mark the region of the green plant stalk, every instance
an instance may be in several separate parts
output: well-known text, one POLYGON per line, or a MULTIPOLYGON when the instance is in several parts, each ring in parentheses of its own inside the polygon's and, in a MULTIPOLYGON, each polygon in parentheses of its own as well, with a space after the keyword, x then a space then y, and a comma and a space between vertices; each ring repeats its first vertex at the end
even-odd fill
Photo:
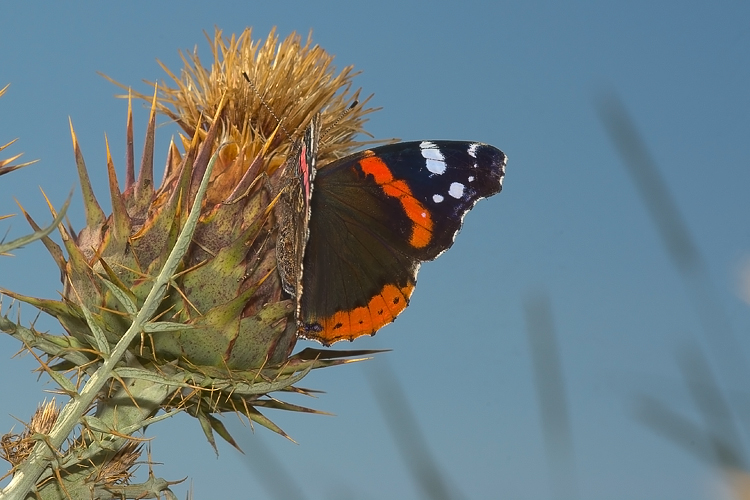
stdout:
POLYGON ((185 225, 143 305, 125 334, 119 341, 108 358, 89 380, 79 394, 75 395, 61 411, 57 421, 45 440, 38 441, 29 457, 16 471, 13 478, 0 495, 1 500, 24 500, 55 457, 55 453, 63 444, 87 411, 105 384, 113 374, 115 367, 137 335, 143 331, 144 327, 156 311, 167 290, 168 284, 191 243, 192 237, 198 221, 201 206, 216 159, 223 146, 220 146, 211 158, 203 177, 185 225))

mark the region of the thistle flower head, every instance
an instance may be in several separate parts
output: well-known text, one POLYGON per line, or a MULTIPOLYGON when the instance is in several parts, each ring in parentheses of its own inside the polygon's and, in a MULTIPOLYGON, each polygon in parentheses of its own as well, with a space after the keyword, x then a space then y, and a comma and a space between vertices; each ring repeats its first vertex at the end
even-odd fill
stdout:
MULTIPOLYGON (((172 81, 147 82, 159 90, 156 99, 156 110, 176 122, 185 134, 179 137, 187 150, 194 136, 203 141, 223 98, 226 102, 224 111, 218 116, 219 128, 215 143, 227 143, 214 177, 222 177, 221 188, 237 183, 248 167, 251 160, 262 154, 265 161, 265 174, 272 175, 290 153, 295 139, 299 137, 316 113, 322 112, 322 128, 326 133, 318 155, 321 164, 344 156, 365 145, 383 141, 358 141, 355 136, 366 133, 363 127, 367 115, 377 109, 365 107, 369 97, 349 113, 344 112, 359 98, 360 90, 352 91, 352 80, 358 73, 350 66, 337 73, 333 64, 333 56, 317 45, 313 45, 311 32, 304 43, 300 35, 293 33, 281 42, 274 28, 264 41, 252 41, 252 30, 248 28, 241 35, 225 38, 218 28, 212 37, 206 34, 214 62, 204 68, 196 49, 191 53, 180 53, 185 65, 177 75, 160 63, 172 81), (245 156, 245 163, 232 166, 240 151, 245 156)), ((137 97, 151 102, 151 95, 133 93, 137 97)), ((209 200, 217 199, 216 194, 209 192, 209 200)))

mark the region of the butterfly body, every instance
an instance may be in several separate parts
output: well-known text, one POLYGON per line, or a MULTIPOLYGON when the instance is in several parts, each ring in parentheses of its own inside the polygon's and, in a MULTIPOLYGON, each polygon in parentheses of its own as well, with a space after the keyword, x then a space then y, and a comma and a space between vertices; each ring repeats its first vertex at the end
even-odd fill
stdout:
POLYGON ((276 206, 277 230, 276 255, 277 267, 281 280, 282 287, 291 297, 298 297, 301 293, 304 249, 309 237, 308 222, 310 218, 313 183, 315 177, 320 131, 320 115, 315 115, 306 130, 304 139, 295 144, 289 160, 283 165, 282 178, 279 196, 276 206))

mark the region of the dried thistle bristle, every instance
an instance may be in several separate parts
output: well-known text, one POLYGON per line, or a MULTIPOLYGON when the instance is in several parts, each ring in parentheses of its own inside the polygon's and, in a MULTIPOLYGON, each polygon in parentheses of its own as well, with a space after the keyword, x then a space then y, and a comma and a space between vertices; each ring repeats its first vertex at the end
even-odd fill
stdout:
POLYGON ((0 438, 0 457, 10 463, 14 467, 23 462, 30 454, 37 441, 35 435, 47 435, 51 430, 58 418, 60 411, 56 404, 55 399, 49 402, 45 401, 39 404, 29 423, 24 423, 24 431, 20 434, 7 433, 0 438))
POLYGON ((42 434, 46 434, 51 430, 58 418, 60 411, 56 404, 55 398, 48 403, 46 401, 39 405, 27 427, 27 433, 32 434, 37 433, 42 434))
POLYGON ((129 483, 135 472, 135 468, 141 456, 143 445, 136 441, 128 441, 110 460, 98 468, 96 473, 95 480, 96 484, 101 484, 109 486, 123 485, 129 483))
MULTIPOLYGON (((351 92, 352 80, 357 74, 350 65, 337 74, 332 62, 334 57, 317 45, 312 45, 311 33, 303 45, 301 35, 293 33, 281 42, 274 28, 264 42, 251 40, 252 29, 248 28, 239 36, 223 37, 221 30, 216 30, 212 38, 206 33, 214 60, 208 69, 202 65, 196 49, 191 53, 180 53, 185 65, 177 75, 160 63, 173 81, 158 83, 157 110, 177 122, 187 135, 182 137, 183 145, 187 145, 198 129, 203 137, 209 124, 205 118, 214 116, 222 97, 226 95, 227 107, 221 117, 220 140, 234 142, 240 150, 244 148, 248 157, 253 158, 265 147, 266 157, 276 157, 268 166, 268 174, 272 173, 289 153, 293 137, 286 137, 287 133, 299 137, 315 113, 322 111, 322 130, 328 130, 319 152, 320 164, 339 158, 367 144, 380 143, 385 141, 356 141, 355 136, 364 132, 365 115, 377 110, 365 107, 369 97, 349 113, 343 113, 358 98, 360 91, 351 92), (251 84, 244 79, 243 72, 248 74, 251 84)), ((134 92, 135 97, 150 101, 151 96, 134 92)), ((156 87, 156 82, 147 82, 156 87)))
MULTIPOLYGON (((34 163, 38 160, 34 160, 29 162, 13 164, 13 162, 20 158, 24 153, 20 153, 12 157, 4 159, 0 159, 0 176, 34 163)), ((7 148, 16 142, 17 138, 3 145, 0 145, 0 152, 7 148)), ((11 84, 8 84, 0 90, 0 98, 4 95, 11 84)))

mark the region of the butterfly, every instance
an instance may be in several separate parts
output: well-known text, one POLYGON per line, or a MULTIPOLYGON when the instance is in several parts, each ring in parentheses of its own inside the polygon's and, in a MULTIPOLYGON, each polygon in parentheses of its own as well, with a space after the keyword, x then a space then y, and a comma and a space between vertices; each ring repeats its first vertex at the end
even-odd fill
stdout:
POLYGON ((467 212, 480 200, 501 192, 506 162, 506 155, 495 147, 478 142, 444 141, 403 142, 367 149, 321 166, 316 165, 321 127, 320 114, 316 114, 282 166, 280 194, 275 209, 277 224, 276 254, 278 271, 284 291, 296 300, 295 318, 298 336, 328 345, 341 340, 352 340, 363 335, 371 335, 394 320, 407 306, 416 285, 417 273, 422 262, 433 260, 451 247, 467 212))

